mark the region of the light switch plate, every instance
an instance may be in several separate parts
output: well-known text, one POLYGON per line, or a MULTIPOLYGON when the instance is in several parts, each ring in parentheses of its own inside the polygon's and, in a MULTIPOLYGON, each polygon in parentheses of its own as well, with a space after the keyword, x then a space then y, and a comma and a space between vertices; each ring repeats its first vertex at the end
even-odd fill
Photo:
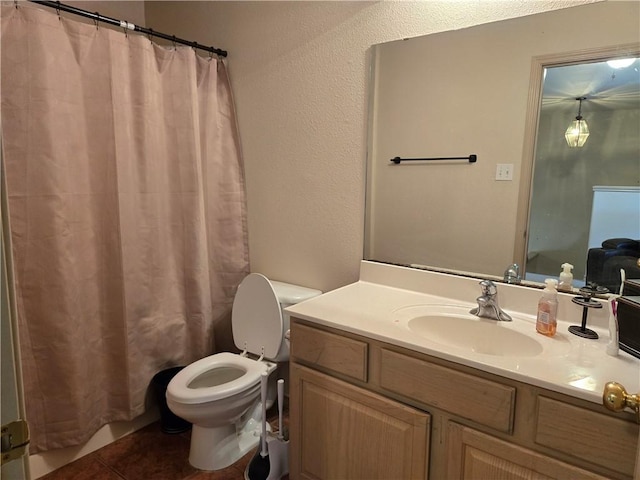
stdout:
POLYGON ((509 181, 513 180, 513 164, 497 164, 495 181, 509 181))

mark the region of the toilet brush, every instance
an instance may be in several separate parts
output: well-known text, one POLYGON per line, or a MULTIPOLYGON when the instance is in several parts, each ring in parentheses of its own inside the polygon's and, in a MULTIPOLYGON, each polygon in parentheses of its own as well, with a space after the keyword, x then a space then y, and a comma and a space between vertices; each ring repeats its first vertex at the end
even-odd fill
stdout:
POLYGON ((270 469, 269 453, 267 447, 267 426, 266 411, 267 389, 268 374, 262 372, 261 383, 262 420, 262 431, 260 440, 261 444, 260 448, 256 453, 250 462, 245 473, 246 478, 250 480, 266 480, 269 475, 270 469))
POLYGON ((270 466, 269 475, 266 480, 279 480, 290 472, 288 465, 289 461, 288 450, 289 443, 284 433, 283 420, 284 386, 284 380, 279 379, 277 384, 278 402, 278 411, 279 415, 278 420, 279 427, 277 435, 271 434, 268 439, 268 443, 270 466))

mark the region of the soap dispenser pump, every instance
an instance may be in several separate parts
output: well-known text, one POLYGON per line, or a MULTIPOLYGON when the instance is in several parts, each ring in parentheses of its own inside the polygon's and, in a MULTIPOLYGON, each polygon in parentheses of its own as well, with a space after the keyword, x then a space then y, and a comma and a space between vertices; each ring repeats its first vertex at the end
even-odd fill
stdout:
POLYGON ((562 291, 572 291, 573 285, 573 277, 572 270, 574 266, 568 263, 561 264, 562 270, 559 277, 558 289, 562 291))

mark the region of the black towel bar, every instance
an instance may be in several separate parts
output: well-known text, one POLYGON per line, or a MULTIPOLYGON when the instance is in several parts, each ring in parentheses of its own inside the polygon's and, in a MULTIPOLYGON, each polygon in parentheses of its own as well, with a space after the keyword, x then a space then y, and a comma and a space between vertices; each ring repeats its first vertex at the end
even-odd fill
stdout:
POLYGON ((477 160, 477 155, 473 154, 465 157, 443 157, 421 158, 407 158, 395 157, 389 160, 395 164, 399 164, 404 161, 421 161, 444 160, 466 160, 470 163, 475 163, 477 160))

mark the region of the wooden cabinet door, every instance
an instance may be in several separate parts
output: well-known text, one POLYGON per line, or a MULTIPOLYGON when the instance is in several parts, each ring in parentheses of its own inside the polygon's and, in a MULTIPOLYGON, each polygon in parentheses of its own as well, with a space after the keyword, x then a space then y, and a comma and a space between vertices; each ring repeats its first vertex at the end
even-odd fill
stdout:
POLYGON ((482 480, 490 479, 511 480, 537 480, 558 479, 605 480, 607 478, 516 445, 501 440, 456 423, 450 422, 448 426, 448 441, 447 479, 482 480))
POLYGON ((299 365, 291 363, 290 415, 290 478, 340 480, 355 479, 371 480, 380 479, 425 479, 427 474, 429 415, 425 413, 299 365))

